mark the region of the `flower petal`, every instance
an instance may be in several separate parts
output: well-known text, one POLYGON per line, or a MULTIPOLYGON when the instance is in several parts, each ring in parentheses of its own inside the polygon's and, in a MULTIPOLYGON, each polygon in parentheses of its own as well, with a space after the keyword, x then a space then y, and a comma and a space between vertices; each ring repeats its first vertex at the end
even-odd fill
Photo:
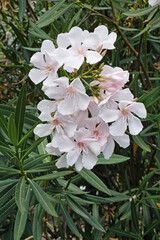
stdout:
POLYGON ((51 134, 54 128, 55 127, 51 124, 39 124, 35 127, 34 132, 37 136, 42 137, 47 136, 51 134))
POLYGON ((67 163, 66 154, 63 154, 59 159, 57 163, 56 164, 57 168, 64 168, 62 167, 68 168, 69 166, 67 163))
POLYGON ((100 110, 99 117, 103 119, 106 123, 116 121, 120 116, 120 112, 119 110, 115 110, 104 108, 103 108, 100 110))
POLYGON ((147 114, 144 104, 139 102, 133 102, 129 107, 130 111, 134 113, 141 118, 146 118, 147 114))
POLYGON ((51 155, 56 155, 56 156, 61 154, 61 153, 58 149, 53 147, 51 143, 48 143, 46 146, 45 151, 46 149, 47 153, 49 153, 51 155))
POLYGON ((76 163, 77 160, 81 152, 77 149, 79 148, 77 148, 73 149, 73 150, 68 152, 67 157, 67 163, 70 167, 71 166, 76 163))
POLYGON ((101 61, 102 57, 98 52, 89 50, 90 51, 86 51, 86 62, 90 64, 94 64, 100 61, 101 61))
POLYGON ((122 135, 124 136, 114 136, 113 139, 121 146, 119 147, 127 148, 130 144, 130 140, 128 135, 126 134, 122 135))
POLYGON ((52 41, 50 40, 45 40, 42 42, 41 51, 44 55, 46 51, 47 52, 50 54, 52 54, 53 51, 54 53, 55 47, 52 41))
POLYGON ((58 47, 65 48, 66 48, 70 45, 70 41, 68 37, 68 33, 62 33, 58 35, 57 40, 58 47))
POLYGON ((29 74, 29 78, 37 85, 38 84, 47 78, 48 74, 48 73, 43 70, 38 69, 34 68, 30 70, 29 74))
POLYGON ((40 69, 45 69, 46 64, 44 60, 44 55, 40 52, 35 53, 32 57, 31 56, 30 62, 36 67, 40 69))
POLYGON ((122 117, 121 116, 118 120, 113 123, 112 124, 109 128, 109 131, 111 135, 116 136, 120 136, 124 135, 125 132, 127 128, 127 122, 126 118, 122 117))
POLYGON ((128 122, 129 130, 132 135, 138 135, 141 130, 142 130, 143 126, 140 120, 132 114, 130 113, 128 117, 128 122))
POLYGON ((101 42, 108 36, 108 28, 106 26, 102 25, 101 25, 97 27, 96 27, 94 31, 95 34, 97 34, 101 42))
POLYGON ((82 159, 82 161, 83 167, 90 170, 91 169, 95 166, 98 160, 97 156, 93 153, 90 151, 86 152, 88 153, 83 152, 82 159))
POLYGON ((59 138, 58 139, 58 147, 61 152, 68 152, 75 148, 76 145, 71 139, 64 135, 63 135, 59 138))
POLYGON ((115 147, 115 143, 113 139, 111 138, 113 137, 109 137, 107 142, 103 151, 103 154, 105 159, 109 159, 112 155, 115 147))

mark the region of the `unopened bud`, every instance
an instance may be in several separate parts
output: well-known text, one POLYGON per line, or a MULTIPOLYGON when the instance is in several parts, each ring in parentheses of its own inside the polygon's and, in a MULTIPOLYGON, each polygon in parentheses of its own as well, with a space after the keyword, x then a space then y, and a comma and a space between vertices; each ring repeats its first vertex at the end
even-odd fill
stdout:
POLYGON ((104 61, 99 67, 99 69, 103 68, 104 65, 104 61))
POLYGON ((99 101, 97 97, 95 96, 93 96, 94 103, 95 102, 98 106, 99 102, 99 101))
POLYGON ((137 102, 138 98, 135 98, 131 101, 133 102, 137 102))
POLYGON ((102 46, 104 45, 100 45, 96 50, 99 54, 100 53, 102 49, 102 46))
POLYGON ((101 54, 102 58, 103 57, 106 55, 107 51, 107 50, 108 49, 104 50, 101 54))

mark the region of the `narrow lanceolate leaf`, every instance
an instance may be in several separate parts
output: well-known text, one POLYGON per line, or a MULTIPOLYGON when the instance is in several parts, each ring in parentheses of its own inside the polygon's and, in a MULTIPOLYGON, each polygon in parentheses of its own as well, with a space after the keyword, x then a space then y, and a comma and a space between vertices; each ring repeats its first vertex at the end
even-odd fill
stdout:
POLYGON ((69 174, 73 173, 73 171, 64 171, 60 172, 56 172, 51 174, 44 175, 44 176, 37 177, 33 180, 45 180, 43 181, 48 180, 57 179, 57 178, 65 176, 69 174))
POLYGON ((1 209, 0 207, 0 225, 4 219, 5 221, 5 219, 8 215, 12 213, 13 209, 15 209, 16 206, 15 199, 13 198, 7 202, 1 209))
POLYGON ((9 119, 8 122, 8 135, 10 139, 10 140, 14 146, 17 146, 18 141, 17 132, 17 131, 14 119, 13 118, 12 114, 11 114, 9 119))
POLYGON ((80 234, 76 226, 71 217, 66 209, 63 205, 64 204, 59 205, 61 206, 62 213, 65 221, 72 232, 79 238, 80 238, 80 234))
POLYGON ((1 194, 0 201, 0 208, 4 205, 13 194, 15 191, 15 186, 13 186, 13 187, 8 190, 9 189, 4 190, 1 194))
POLYGON ((148 7, 141 9, 130 11, 124 12, 123 14, 130 17, 143 16, 149 14, 151 11, 156 9, 157 7, 158 6, 154 6, 152 7, 148 7))
POLYGON ((16 175, 20 173, 20 171, 16 169, 4 166, 0 166, 0 176, 12 176, 16 175))
POLYGON ((33 181, 29 179, 30 184, 33 191, 38 201, 41 205, 43 209, 51 215, 55 217, 59 217, 58 216, 51 202, 51 200, 47 193, 44 192, 38 184, 33 181))
POLYGON ((16 108, 15 117, 15 122, 17 130, 18 140, 19 141, 21 137, 23 128, 24 120, 25 113, 26 99, 26 84, 24 84, 19 94, 18 100, 16 108))
POLYGON ((136 210, 136 207, 133 199, 131 202, 131 213, 133 224, 137 233, 139 232, 138 218, 136 210))
POLYGON ((137 135, 138 136, 132 136, 134 142, 141 148, 146 151, 151 152, 151 150, 147 144, 145 143, 141 137, 137 135))
POLYGON ((61 0, 60 2, 56 4, 52 7, 46 12, 41 16, 37 23, 38 27, 40 27, 41 28, 46 26, 53 22, 57 19, 64 14, 64 12, 68 10, 71 6, 72 5, 74 4, 70 3, 72 4, 66 4, 68 5, 64 7, 64 4, 65 0, 61 0))
POLYGON ((96 176, 93 172, 86 169, 84 169, 80 171, 79 174, 88 182, 97 189, 107 194, 107 195, 111 195, 110 191, 109 190, 105 184, 103 183, 101 179, 96 176))
POLYGON ((42 235, 42 220, 45 212, 43 208, 42 208, 40 204, 37 204, 35 208, 35 210, 33 220, 32 230, 33 232, 34 240, 38 240, 41 239, 42 235))
POLYGON ((15 196, 15 200, 19 210, 22 214, 26 211, 25 198, 26 192, 25 185, 26 187, 25 182, 25 177, 22 177, 19 182, 16 186, 15 196))
POLYGON ((150 227, 149 226, 143 236, 144 237, 152 231, 154 230, 152 229, 154 229, 159 226, 160 226, 160 220, 157 220, 153 222, 150 227))
POLYGON ((39 140, 34 141, 34 143, 27 149, 26 150, 26 151, 23 156, 21 160, 23 161, 28 155, 30 153, 43 141, 45 137, 41 138, 37 139, 39 140))
POLYGON ((71 197, 67 196, 66 195, 66 199, 69 205, 73 210, 75 212, 82 217, 83 217, 86 222, 87 222, 96 229, 102 232, 105 232, 104 228, 101 226, 97 220, 93 218, 93 216, 88 213, 81 205, 74 201, 71 197))
POLYGON ((97 165, 102 164, 106 165, 115 164, 121 163, 126 161, 130 159, 129 157, 121 156, 122 155, 113 154, 107 161, 101 154, 98 158, 98 160, 97 165))
POLYGON ((28 213, 29 204, 30 198, 30 187, 29 185, 26 193, 26 196, 24 200, 25 208, 26 208, 24 212, 23 213, 18 209, 15 222, 14 229, 14 240, 20 240, 22 236, 25 229, 28 213))
POLYGON ((25 12, 26 4, 26 0, 19 0, 19 17, 22 22, 25 12))
POLYGON ((18 182, 18 180, 16 179, 7 179, 5 180, 0 180, 0 192, 12 185, 18 182))
POLYGON ((1 111, 0 112, 0 126, 7 135, 8 135, 7 124, 7 122, 3 115, 1 111))
POLYGON ((114 228, 109 228, 109 232, 110 231, 115 233, 119 236, 117 237, 122 236, 130 238, 139 239, 139 236, 136 234, 131 232, 127 232, 123 230, 113 227, 114 228))

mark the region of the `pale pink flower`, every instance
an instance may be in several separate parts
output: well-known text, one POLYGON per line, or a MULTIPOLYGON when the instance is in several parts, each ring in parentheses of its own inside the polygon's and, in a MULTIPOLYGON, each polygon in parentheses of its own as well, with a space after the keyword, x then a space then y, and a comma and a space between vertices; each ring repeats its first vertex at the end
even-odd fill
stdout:
MULTIPOLYGON (((98 160, 97 156, 100 154, 100 146, 96 139, 92 138, 91 137, 91 132, 88 130, 84 128, 80 128, 75 134, 73 138, 74 139, 69 139, 67 136, 63 135, 58 140, 58 144, 60 152, 68 153, 66 155, 66 163, 70 166, 75 165, 76 170, 80 171, 83 167, 87 169, 92 169, 98 160)), ((57 165, 58 166, 59 165, 59 161, 58 160, 57 165)))
POLYGON ((117 34, 114 32, 110 32, 112 33, 108 34, 108 28, 106 26, 102 25, 100 27, 99 25, 96 29, 95 27, 94 33, 98 36, 99 40, 99 44, 98 44, 97 48, 100 46, 102 46, 102 49, 112 49, 116 48, 114 46, 115 40, 116 42, 117 34))
POLYGON ((104 110, 100 112, 99 115, 106 123, 110 122, 114 122, 110 127, 110 131, 111 135, 116 136, 122 136, 125 132, 127 128, 128 125, 129 129, 129 132, 133 135, 137 135, 142 130, 143 126, 140 120, 132 114, 132 112, 141 118, 145 118, 146 116, 146 110, 143 104, 143 103, 136 102, 130 101, 120 101, 119 105, 118 103, 119 109, 120 110, 108 109, 102 109, 104 110))
POLYGON ((80 28, 78 27, 74 27, 68 32, 70 33, 61 34, 58 36, 57 41, 58 45, 60 48, 59 52, 61 52, 61 54, 59 54, 59 61, 64 61, 64 69, 68 71, 69 72, 73 72, 75 68, 76 69, 78 70, 83 63, 85 58, 86 58, 86 62, 90 64, 94 64, 98 62, 102 59, 102 57, 98 52, 94 51, 91 49, 95 49, 99 41, 98 37, 97 35, 93 33, 89 33, 88 31, 84 31, 80 28), (68 53, 67 55, 65 49, 66 48, 70 47, 67 49, 68 53), (65 56, 63 56, 63 55, 63 50, 65 54, 65 56))
POLYGON ((148 4, 149 2, 149 5, 153 6, 159 4, 160 2, 160 0, 149 0, 148 4))
POLYGON ((45 92, 45 93, 48 97, 53 98, 60 101, 57 104, 57 110, 63 115, 67 115, 76 113, 78 111, 85 111, 87 108, 89 104, 90 99, 88 95, 86 93, 85 88, 79 78, 74 79, 70 85, 68 78, 64 77, 56 80, 55 82, 57 85, 46 89, 45 92))
POLYGON ((123 71, 121 68, 117 67, 113 68, 107 65, 104 65, 103 69, 98 79, 98 80, 91 82, 91 86, 98 85, 103 89, 107 91, 108 92, 113 93, 122 88, 123 86, 124 88, 124 84, 129 81, 129 75, 128 71, 123 71))
POLYGON ((45 40, 42 44, 41 51, 36 53, 32 56, 30 62, 36 67, 32 69, 31 69, 29 73, 29 76, 32 81, 36 84, 37 84, 43 81, 48 84, 50 84, 54 81, 52 80, 58 77, 57 72, 58 70, 61 66, 59 62, 57 62, 56 58, 54 55, 55 48, 53 43, 49 40, 45 40))

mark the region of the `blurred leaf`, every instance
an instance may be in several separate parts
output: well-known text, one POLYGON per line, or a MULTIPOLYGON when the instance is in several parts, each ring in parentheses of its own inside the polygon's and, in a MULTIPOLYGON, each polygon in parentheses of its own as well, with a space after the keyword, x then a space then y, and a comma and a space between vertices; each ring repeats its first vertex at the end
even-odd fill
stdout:
POLYGON ((107 195, 111 195, 110 191, 109 190, 106 185, 102 182, 102 180, 95 175, 92 171, 85 169, 82 170, 78 173, 88 182, 97 189, 107 194, 107 195))
POLYGON ((26 4, 26 0, 19 0, 19 17, 22 22, 25 12, 26 4))
POLYGON ((124 230, 116 228, 117 227, 115 227, 109 228, 109 231, 111 231, 121 236, 122 236, 135 239, 139 239, 139 236, 137 234, 130 232, 129 233, 124 231, 124 230))
POLYGON ((136 207, 133 199, 131 202, 131 211, 132 221, 134 226, 137 233, 139 233, 138 216, 137 218, 137 216, 136 207))
POLYGON ((0 225, 4 219, 5 221, 5 218, 7 218, 7 216, 11 214, 13 210, 16 206, 16 204, 14 198, 13 198, 8 201, 6 203, 1 209, 0 207, 0 225))
POLYGON ((29 185, 27 191, 26 196, 23 200, 24 202, 25 208, 23 212, 18 209, 15 221, 14 230, 14 239, 19 240, 21 239, 21 235, 22 236, 25 229, 28 213, 29 204, 30 198, 30 187, 29 185))
POLYGON ((86 194, 88 193, 82 190, 78 187, 75 185, 71 183, 70 183, 68 187, 66 186, 68 185, 68 181, 61 179, 59 179, 57 180, 59 184, 65 188, 67 187, 67 189, 68 190, 72 192, 74 192, 74 194, 86 194))
POLYGON ((5 193, 4 190, 2 193, 1 191, 0 204, 0 209, 2 207, 4 203, 6 203, 13 194, 15 191, 15 186, 13 186, 13 187, 8 190, 9 189, 5 189, 5 193))
POLYGON ((64 171, 60 172, 55 172, 51 174, 49 174, 42 176, 34 178, 34 181, 41 180, 43 181, 48 180, 56 179, 70 174, 74 172, 72 171, 64 171))
POLYGON ((42 39, 53 40, 52 38, 41 29, 35 24, 32 22, 30 22, 31 26, 32 26, 33 30, 31 29, 29 32, 30 34, 37 37, 42 39))
POLYGON ((11 185, 12 185, 18 182, 18 180, 16 179, 7 179, 5 180, 0 180, 0 193, 2 191, 11 185))
POLYGON ((92 226, 98 230, 102 232, 106 232, 105 231, 103 228, 96 219, 92 218, 94 217, 90 215, 82 206, 77 203, 71 198, 68 196, 66 196, 66 199, 68 203, 71 208, 75 212, 79 215, 84 218, 84 220, 90 224, 92 226))
POLYGON ((149 152, 151 152, 151 149, 149 147, 143 140, 139 135, 135 136, 132 136, 133 141, 141 148, 146 151, 149 152))
POLYGON ((66 222, 71 231, 78 237, 80 238, 80 234, 76 226, 71 217, 66 209, 63 205, 64 204, 59 205, 61 206, 61 208, 64 219, 66 222))
POLYGON ((149 226, 145 232, 142 237, 144 238, 147 234, 148 234, 154 229, 158 226, 160 225, 160 220, 157 220, 153 222, 150 227, 149 226))
POLYGON ((125 15, 131 17, 138 17, 146 15, 150 13, 151 11, 156 9, 158 7, 156 5, 152 7, 148 7, 141 9, 135 10, 124 12, 122 13, 125 15))
POLYGON ((58 217, 58 216, 51 202, 49 196, 48 198, 48 194, 43 191, 39 185, 30 179, 29 180, 30 184, 33 191, 38 201, 41 205, 43 209, 51 215, 51 216, 58 217))
POLYGON ((124 162, 130 159, 131 158, 127 157, 115 154, 111 154, 113 155, 107 160, 101 155, 98 157, 98 161, 96 165, 105 164, 105 165, 110 164, 117 164, 123 162, 124 162))
POLYGON ((43 14, 37 22, 37 26, 41 28, 46 26, 48 25, 57 19, 65 13, 73 4, 74 3, 69 4, 68 3, 66 7, 63 6, 63 5, 65 1, 66 0, 62 0, 56 4, 48 10, 48 11, 43 14))
POLYGON ((0 112, 0 125, 4 132, 8 135, 7 124, 7 122, 3 115, 1 111, 0 112))
POLYGON ((22 215, 23 215, 23 214, 26 210, 26 206, 25 199, 26 191, 25 186, 26 188, 25 181, 25 177, 21 177, 21 178, 17 185, 16 186, 15 197, 15 201, 18 207, 18 208, 22 215))
POLYGON ((16 147, 18 142, 17 131, 14 119, 11 113, 9 120, 8 121, 8 135, 13 145, 16 147))
POLYGON ((32 230, 33 232, 34 240, 38 240, 41 239, 43 230, 42 229, 42 220, 45 212, 41 206, 42 205, 38 204, 35 206, 35 210, 33 220, 32 230))
POLYGON ((29 169, 33 167, 40 162, 42 162, 42 160, 46 158, 47 156, 48 158, 48 154, 45 154, 41 155, 37 155, 39 156, 32 157, 25 159, 23 169, 24 167, 24 171, 25 170, 29 169))
POLYGON ((8 175, 6 176, 12 176, 20 174, 20 171, 14 168, 4 166, 0 166, 0 174, 1 176, 6 175, 4 176, 8 175))
POLYGON ((21 91, 20 91, 17 103, 15 115, 15 122, 17 130, 18 140, 18 142, 21 138, 22 133, 23 129, 24 119, 25 114, 26 98, 26 85, 25 83, 22 87, 21 91))

